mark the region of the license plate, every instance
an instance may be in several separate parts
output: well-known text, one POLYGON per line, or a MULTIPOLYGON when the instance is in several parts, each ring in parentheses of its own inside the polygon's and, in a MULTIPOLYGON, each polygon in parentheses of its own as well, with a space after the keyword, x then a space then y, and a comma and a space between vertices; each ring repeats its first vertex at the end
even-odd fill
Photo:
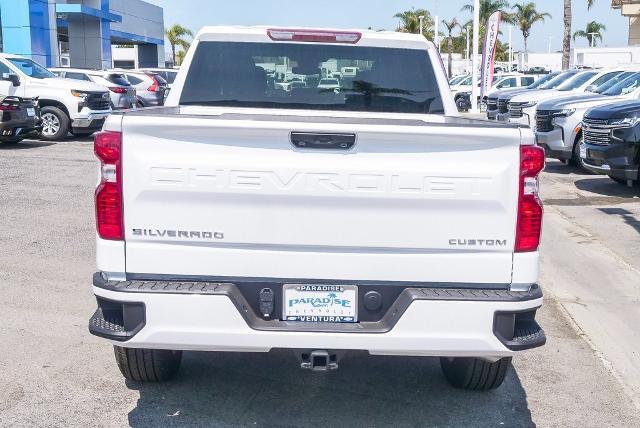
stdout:
POLYGON ((283 287, 283 319, 287 321, 340 323, 352 323, 357 322, 357 287, 342 285, 320 285, 286 284, 283 287))
POLYGON ((30 117, 34 117, 35 115, 35 109, 33 108, 28 108, 26 109, 27 113, 27 116, 30 117))
POLYGON ((581 158, 586 159, 587 157, 587 148, 583 145, 585 144, 581 144, 579 149, 580 151, 580 156, 581 158))

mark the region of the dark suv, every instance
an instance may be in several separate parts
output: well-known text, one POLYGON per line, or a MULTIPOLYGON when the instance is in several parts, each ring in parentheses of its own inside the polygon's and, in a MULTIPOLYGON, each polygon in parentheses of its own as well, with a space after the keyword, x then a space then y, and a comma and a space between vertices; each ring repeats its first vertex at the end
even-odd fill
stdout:
POLYGON ((583 143, 580 148, 580 155, 586 168, 595 173, 606 175, 616 181, 630 186, 638 182, 639 178, 640 148, 640 101, 630 100, 596 107, 587 111, 583 120, 583 143))
POLYGON ((28 137, 36 137, 41 128, 40 110, 36 99, 24 98, 0 95, 0 142, 9 142, 13 143, 18 142, 28 137))

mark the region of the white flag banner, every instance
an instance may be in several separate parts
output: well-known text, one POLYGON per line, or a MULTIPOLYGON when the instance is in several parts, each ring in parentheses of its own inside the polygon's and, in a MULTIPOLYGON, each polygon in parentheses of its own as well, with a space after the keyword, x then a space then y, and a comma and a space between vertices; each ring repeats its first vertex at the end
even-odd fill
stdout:
POLYGON ((489 17, 486 28, 483 52, 480 99, 482 99, 487 92, 491 87, 493 82, 495 59, 497 43, 501 18, 501 11, 496 11, 489 17))

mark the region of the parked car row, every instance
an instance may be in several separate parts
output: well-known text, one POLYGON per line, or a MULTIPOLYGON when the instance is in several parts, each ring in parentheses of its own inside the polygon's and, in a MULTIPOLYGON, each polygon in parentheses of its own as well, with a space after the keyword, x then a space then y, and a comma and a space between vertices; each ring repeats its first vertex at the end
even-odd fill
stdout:
POLYGON ((142 70, 94 70, 63 68, 47 69, 30 59, 15 55, 0 54, 0 98, 3 104, 0 108, 3 116, 0 125, 0 141, 17 142, 29 136, 36 136, 45 140, 55 141, 63 139, 70 133, 76 136, 87 136, 101 129, 105 120, 113 110, 157 106, 163 105, 170 86, 165 76, 174 81, 177 70, 148 69, 142 70))
MULTIPOLYGON (((533 84, 540 79, 540 75, 531 75, 521 74, 517 73, 501 73, 494 75, 491 88, 483 98, 480 104, 482 109, 486 108, 486 104, 488 96, 497 91, 518 88, 527 87, 533 84)), ((471 102, 472 84, 472 78, 469 74, 464 76, 454 78, 450 80, 450 87, 457 107, 459 111, 468 111, 472 106, 471 102)), ((481 101, 478 98, 477 102, 481 101)))
POLYGON ((638 168, 640 161, 639 139, 640 135, 640 69, 619 68, 621 69, 573 70, 550 74, 527 88, 497 92, 489 96, 487 102, 487 119, 530 126, 534 130, 538 145, 544 148, 547 157, 558 159, 566 163, 574 163, 583 170, 594 173, 607 175, 617 182, 632 185, 639 181, 638 168))

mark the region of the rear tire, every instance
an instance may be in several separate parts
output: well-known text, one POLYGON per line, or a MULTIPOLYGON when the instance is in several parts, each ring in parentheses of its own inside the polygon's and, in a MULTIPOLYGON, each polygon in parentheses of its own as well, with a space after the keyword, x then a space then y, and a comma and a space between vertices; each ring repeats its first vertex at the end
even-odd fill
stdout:
POLYGON ((478 358, 448 358, 444 357, 440 359, 441 367, 446 378, 451 385, 457 388, 468 390, 484 391, 498 388, 502 384, 504 380, 512 359, 511 357, 506 357, 492 363, 478 358))
POLYGON ((137 349, 114 346, 115 358, 122 375, 128 380, 138 382, 161 382, 171 379, 178 372, 181 363, 182 351, 159 350, 153 349, 137 349))

